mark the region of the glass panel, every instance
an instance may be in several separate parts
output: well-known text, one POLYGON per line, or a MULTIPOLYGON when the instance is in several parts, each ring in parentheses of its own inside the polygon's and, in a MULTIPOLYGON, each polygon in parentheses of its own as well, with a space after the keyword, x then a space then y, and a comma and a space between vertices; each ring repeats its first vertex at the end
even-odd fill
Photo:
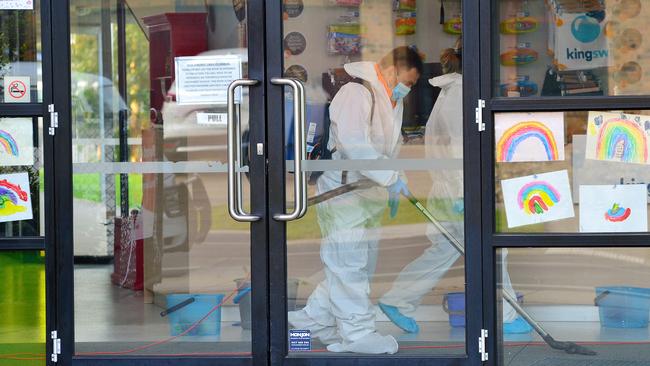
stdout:
POLYGON ((498 44, 494 58, 495 71, 494 90, 495 95, 505 97, 599 95, 650 95, 650 67, 648 55, 650 42, 644 35, 648 30, 647 19, 650 12, 650 3, 640 0, 607 1, 603 0, 579 1, 552 0, 546 1, 529 1, 499 0, 498 5, 498 19, 493 30, 498 44))
POLYGON ((495 182, 496 232, 648 232, 648 199, 650 189, 650 111, 576 111, 571 112, 500 113, 494 114, 496 170, 495 182))
POLYGON ((500 365, 564 365, 568 366, 592 364, 623 365, 647 365, 650 361, 650 334, 648 330, 648 317, 650 313, 650 289, 647 282, 650 277, 650 248, 510 248, 497 251, 497 259, 506 271, 499 270, 498 278, 498 356, 500 365), (504 290, 513 298, 515 293, 524 310, 547 332, 556 340, 575 342, 588 350, 595 351, 597 355, 570 354, 550 348, 506 303, 501 295, 504 290))
MULTIPOLYGON (((249 354, 251 345, 249 276, 250 240, 248 224, 234 222, 227 213, 225 89, 230 80, 219 79, 220 62, 226 63, 229 71, 246 70, 247 56, 244 21, 238 21, 231 3, 194 1, 129 2, 123 28, 114 1, 72 1, 71 20, 73 122, 75 297, 75 354, 89 356, 175 355, 180 356, 228 356, 249 354), (126 48, 118 48, 123 35, 126 48), (127 85, 121 93, 121 81, 127 85)), ((248 97, 244 96, 239 109, 244 130, 248 125, 248 97)))
POLYGON ((0 210, 0 237, 17 237, 44 236, 44 199, 43 140, 42 118, 24 117, 26 118, 0 118, 0 199, 2 203, 0 210))
POLYGON ((0 276, 3 280, 0 286, 0 338, 0 364, 4 366, 43 365, 45 361, 46 310, 45 305, 45 253, 41 251, 1 251, 0 256, 0 276))
POLYGON ((0 73, 1 85, 0 101, 4 103, 11 103, 42 102, 42 64, 41 23, 40 0, 32 1, 18 1, 4 2, 3 8, 11 8, 7 10, 0 10, 0 61, 0 73))
MULTIPOLYGON (((441 355, 461 355, 465 353, 464 305, 465 301, 464 260, 448 241, 398 189, 400 181, 461 244, 464 233, 462 162, 462 93, 460 25, 460 2, 446 1, 442 4, 429 1, 347 1, 316 2, 285 2, 284 38, 286 75, 304 80, 307 95, 306 126, 308 159, 303 164, 310 173, 309 198, 330 198, 310 207, 305 217, 288 223, 288 265, 289 351, 292 356, 303 356, 307 340, 311 340, 311 350, 319 355, 348 351, 360 354, 383 353, 441 355), (390 215, 389 192, 394 192, 395 216, 390 215), (443 18, 443 25, 431 22, 432 13, 443 18), (329 42, 321 42, 325 34, 329 42)), ((288 159, 293 159, 293 103, 289 92, 285 107, 288 159)), ((287 174, 287 195, 291 201, 293 174, 287 174)))

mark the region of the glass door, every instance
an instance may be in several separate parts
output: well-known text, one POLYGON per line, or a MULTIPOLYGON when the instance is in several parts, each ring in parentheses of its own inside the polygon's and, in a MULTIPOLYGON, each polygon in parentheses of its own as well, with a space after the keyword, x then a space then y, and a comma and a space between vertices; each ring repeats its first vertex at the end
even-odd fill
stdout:
POLYGON ((204 365, 217 363, 237 365, 265 364, 266 360, 267 325, 266 310, 266 245, 264 152, 263 43, 261 24, 249 21, 264 14, 263 2, 199 1, 144 1, 72 0, 56 8, 57 59, 70 68, 60 70, 62 86, 60 98, 66 110, 57 159, 61 161, 62 204, 58 214, 59 226, 69 228, 62 257, 60 303, 64 322, 61 328, 66 363, 100 364, 110 362, 125 364, 157 364, 161 359, 178 364, 204 365))
POLYGON ((52 347, 50 332, 55 329, 54 294, 55 227, 53 223, 54 162, 52 153, 54 135, 48 105, 52 105, 50 43, 50 1, 13 1, 0 3, 0 84, 2 91, 0 95, 0 277, 2 281, 0 290, 0 365, 44 365, 51 362, 52 347))
POLYGON ((474 173, 480 169, 477 150, 479 133, 474 120, 479 70, 476 64, 478 4, 468 1, 275 1, 267 2, 268 84, 270 230, 271 356, 273 365, 374 362, 434 362, 442 364, 480 364, 481 357, 478 347, 482 321, 480 270, 480 187, 474 173))
POLYGON ((487 320, 496 335, 489 343, 498 365, 559 365, 608 364, 629 365, 646 364, 650 361, 648 323, 650 309, 648 209, 649 192, 650 90, 648 86, 648 41, 642 36, 648 29, 646 21, 650 8, 646 1, 499 1, 483 2, 483 13, 492 15, 482 28, 486 47, 481 56, 483 65, 491 65, 490 72, 482 76, 482 95, 486 96, 486 132, 482 135, 483 183, 486 190, 484 226, 484 281, 487 320))

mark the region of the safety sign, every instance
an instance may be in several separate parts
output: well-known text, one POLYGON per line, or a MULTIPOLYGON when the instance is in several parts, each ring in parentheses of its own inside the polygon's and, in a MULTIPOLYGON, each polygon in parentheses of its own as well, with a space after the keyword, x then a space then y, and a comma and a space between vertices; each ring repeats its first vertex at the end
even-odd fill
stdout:
POLYGON ((4 76, 4 103, 30 103, 30 77, 22 77, 4 76))
POLYGON ((33 10, 33 6, 34 4, 33 0, 0 0, 0 9, 3 10, 33 10))
MULTIPOLYGON (((234 55, 216 55, 212 56, 202 56, 180 57, 175 57, 176 87, 176 100, 179 105, 198 104, 214 104, 225 105, 227 102, 227 94, 228 88, 231 82, 242 77, 242 62, 241 57, 234 55)), ((235 92, 235 103, 239 103, 241 99, 241 88, 237 88, 235 92)))

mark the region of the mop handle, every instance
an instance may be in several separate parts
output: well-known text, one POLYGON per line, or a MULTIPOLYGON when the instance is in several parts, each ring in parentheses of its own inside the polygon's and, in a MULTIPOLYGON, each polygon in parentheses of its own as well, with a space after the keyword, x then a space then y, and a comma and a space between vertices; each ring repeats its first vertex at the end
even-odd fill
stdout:
MULTIPOLYGON (((463 244, 457 239, 431 214, 429 210, 424 207, 420 201, 411 194, 409 193, 404 195, 410 202, 424 214, 427 218, 442 234, 461 255, 465 255, 465 249, 463 244)), ((520 305, 509 293, 502 289, 502 295, 507 302, 514 308, 516 312, 526 320, 535 330, 540 336, 545 337, 549 335, 520 305)))

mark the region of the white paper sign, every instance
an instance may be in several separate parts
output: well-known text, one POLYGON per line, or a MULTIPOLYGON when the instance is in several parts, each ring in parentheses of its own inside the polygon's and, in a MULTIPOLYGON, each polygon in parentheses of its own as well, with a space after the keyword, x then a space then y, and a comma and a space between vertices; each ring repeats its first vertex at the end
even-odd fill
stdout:
POLYGON ((33 10, 33 6, 34 4, 33 0, 0 0, 0 9, 3 10, 33 10))
POLYGON ((4 222, 24 220, 30 220, 33 218, 31 196, 29 182, 29 178, 27 173, 19 173, 15 174, 10 174, 0 175, 0 222, 4 222))
POLYGON ((33 127, 31 118, 2 118, 0 121, 0 167, 5 166, 25 166, 34 164, 33 127))
POLYGON ((534 113, 495 113, 495 150, 497 162, 559 161, 565 159, 564 152, 564 112, 538 112, 534 113))
POLYGON ((198 124, 207 125, 227 126, 227 113, 210 113, 198 112, 196 115, 198 124))
POLYGON ((588 117, 586 157, 588 159, 627 163, 650 164, 650 116, 632 114, 590 111, 588 117))
POLYGON ((30 77, 18 76, 4 76, 4 103, 30 103, 30 77))
POLYGON ((586 185, 580 186, 580 232, 647 232, 648 228, 647 216, 648 206, 646 197, 648 192, 645 184, 635 184, 633 185, 586 185))
POLYGON ((510 179, 501 181, 508 226, 509 228, 575 217, 567 170, 558 171, 510 179))
MULTIPOLYGON (((227 102, 227 90, 231 82, 242 77, 242 62, 240 57, 235 55, 217 55, 213 56, 202 56, 180 57, 175 57, 175 66, 176 100, 178 104, 216 104, 225 105, 227 102)), ((241 96, 241 88, 238 88, 235 94, 235 102, 240 104, 241 96)))

